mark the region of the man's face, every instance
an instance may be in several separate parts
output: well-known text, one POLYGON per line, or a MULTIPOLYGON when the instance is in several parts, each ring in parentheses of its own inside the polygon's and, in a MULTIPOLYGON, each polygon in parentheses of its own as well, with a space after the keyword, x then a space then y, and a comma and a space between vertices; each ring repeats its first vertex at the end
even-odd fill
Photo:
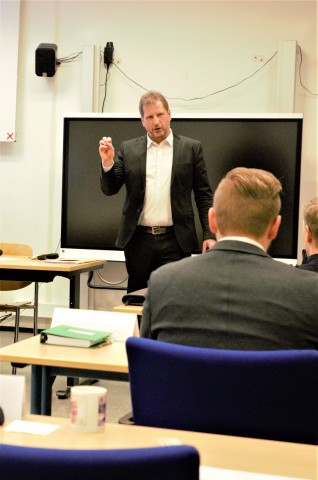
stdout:
POLYGON ((165 109, 161 101, 159 100, 153 103, 144 105, 143 110, 143 116, 141 117, 141 121, 143 126, 147 131, 150 137, 154 142, 159 143, 169 136, 170 132, 171 112, 166 110, 165 109))

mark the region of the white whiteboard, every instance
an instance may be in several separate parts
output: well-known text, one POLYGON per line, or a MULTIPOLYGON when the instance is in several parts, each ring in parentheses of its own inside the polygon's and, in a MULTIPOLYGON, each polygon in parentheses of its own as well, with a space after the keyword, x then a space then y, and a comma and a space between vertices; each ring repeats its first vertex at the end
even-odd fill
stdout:
POLYGON ((0 142, 14 142, 16 139, 16 108, 17 86, 18 61, 19 39, 20 0, 1 0, 0 5, 0 62, 1 66, 0 85, 0 103, 1 107, 0 122, 0 142))

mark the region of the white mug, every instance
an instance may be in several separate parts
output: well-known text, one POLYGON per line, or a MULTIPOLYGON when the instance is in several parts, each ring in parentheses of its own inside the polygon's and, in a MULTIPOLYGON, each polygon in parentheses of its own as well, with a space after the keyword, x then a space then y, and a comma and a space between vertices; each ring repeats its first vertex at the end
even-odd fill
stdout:
POLYGON ((103 387, 80 385, 71 388, 70 416, 71 418, 71 428, 76 431, 85 432, 99 432, 104 430, 106 418, 106 403, 107 389, 103 387))

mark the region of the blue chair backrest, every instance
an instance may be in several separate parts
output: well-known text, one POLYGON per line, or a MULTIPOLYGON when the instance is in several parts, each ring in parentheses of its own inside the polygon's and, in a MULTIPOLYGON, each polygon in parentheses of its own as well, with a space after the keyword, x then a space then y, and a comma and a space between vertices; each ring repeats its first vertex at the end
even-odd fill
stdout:
POLYGON ((149 448, 108 450, 63 450, 43 448, 34 448, 1 444, 0 449, 0 464, 1 480, 10 480, 14 479, 23 480, 68 480, 72 479, 81 480, 193 480, 199 480, 199 455, 197 450, 190 446, 153 447, 149 448))
POLYGON ((177 345, 141 338, 129 338, 126 343, 129 367, 129 374, 134 423, 140 425, 214 433, 313 444, 318 444, 318 352, 311 350, 257 351, 239 351, 211 349, 177 345))

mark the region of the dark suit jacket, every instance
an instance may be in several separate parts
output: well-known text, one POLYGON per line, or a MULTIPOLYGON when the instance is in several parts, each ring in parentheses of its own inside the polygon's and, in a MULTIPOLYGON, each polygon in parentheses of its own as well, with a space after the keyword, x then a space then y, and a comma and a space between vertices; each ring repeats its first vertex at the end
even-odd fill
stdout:
MULTIPOLYGON (((171 203, 173 223, 177 240, 183 252, 194 252, 198 247, 191 197, 191 192, 193 191, 203 231, 203 239, 214 238, 209 228, 208 221, 208 211, 212 204, 212 193, 210 188, 203 155, 201 143, 195 140, 182 136, 174 135, 173 148, 173 159, 171 185, 171 203)), ((107 174, 101 169, 101 189, 107 195, 116 194, 125 183, 127 193, 122 214, 116 246, 123 249, 134 233, 144 203, 146 180, 147 135, 122 142, 116 157, 114 166, 107 174)))
POLYGON ((318 273, 318 254, 314 254, 307 257, 306 255, 306 257, 301 265, 297 265, 296 267, 301 269, 313 271, 318 273))
POLYGON ((152 273, 148 284, 141 323, 141 336, 169 342, 204 347, 246 350, 301 349, 318 349, 318 277, 316 273, 304 271, 275 260, 257 246, 237 241, 227 240, 219 242, 207 253, 175 262, 161 267, 152 273))

